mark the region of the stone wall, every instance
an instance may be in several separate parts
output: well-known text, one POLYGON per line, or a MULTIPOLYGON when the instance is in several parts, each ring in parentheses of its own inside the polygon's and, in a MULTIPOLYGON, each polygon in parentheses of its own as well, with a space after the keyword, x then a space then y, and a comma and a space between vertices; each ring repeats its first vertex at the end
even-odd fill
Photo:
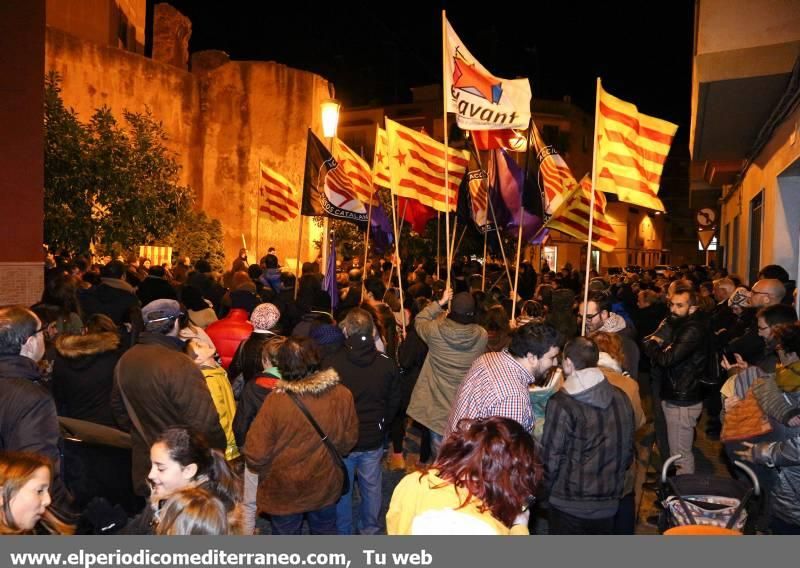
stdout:
POLYGON ((0 71, 7 80, 0 82, 0 120, 4 135, 0 136, 0 209, 2 216, 0 227, 0 305, 17 303, 31 305, 40 300, 43 287, 43 252, 42 248, 43 228, 43 88, 45 16, 45 0, 32 0, 28 2, 0 2, 0 51, 8 55, 0 59, 0 71))
MULTIPOLYGON (((229 62, 206 73, 199 74, 202 105, 203 191, 202 208, 222 220, 225 231, 225 245, 227 258, 234 258, 244 234, 249 248, 263 254, 269 246, 276 246, 281 260, 295 258, 300 221, 273 222, 258 214, 258 191, 259 161, 284 174, 300 193, 302 189, 307 127, 320 132, 319 103, 328 96, 327 82, 314 74, 294 70, 274 62, 229 62)), ((310 220, 306 219, 308 225, 304 228, 302 259, 311 258, 310 220)))
POLYGON ((188 69, 189 53, 189 41, 191 34, 191 21, 171 5, 164 3, 155 4, 154 13, 153 50, 152 56, 153 60, 167 63, 184 70, 188 69))
MULTIPOLYGON (((54 29, 47 29, 45 69, 58 71, 62 76, 63 97, 67 105, 75 108, 81 120, 87 121, 96 107, 107 104, 121 121, 123 109, 140 112, 149 108, 156 119, 161 120, 170 139, 168 145, 177 155, 182 168, 181 181, 195 189, 198 207, 222 222, 225 232, 225 253, 230 262, 236 257, 244 234, 252 259, 264 254, 268 246, 277 246, 281 262, 295 257, 300 224, 298 220, 276 224, 257 215, 258 160, 282 173, 301 190, 308 127, 321 134, 319 102, 328 96, 328 82, 319 76, 272 62, 228 62, 212 69, 202 66, 194 73, 118 49, 99 46, 54 29), (256 252, 256 236, 260 243, 256 252)), ((311 219, 305 219, 301 261, 313 256, 310 233, 311 219)))

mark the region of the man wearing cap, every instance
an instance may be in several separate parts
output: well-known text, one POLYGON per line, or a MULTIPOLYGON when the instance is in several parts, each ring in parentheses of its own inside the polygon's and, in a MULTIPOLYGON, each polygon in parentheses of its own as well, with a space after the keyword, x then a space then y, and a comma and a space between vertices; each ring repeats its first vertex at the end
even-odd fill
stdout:
POLYGON ((135 494, 148 496, 147 475, 151 467, 149 449, 154 440, 166 429, 173 426, 184 425, 204 435, 211 446, 224 451, 227 445, 225 434, 220 425, 219 417, 201 371, 183 351, 183 343, 178 337, 181 309, 178 301, 167 299, 152 301, 141 310, 146 329, 139 337, 139 341, 120 358, 114 373, 114 389, 112 393, 112 406, 118 423, 130 430, 132 441, 132 477, 135 494))
POLYGON ((418 314, 415 320, 415 328, 419 336, 428 346, 428 353, 413 391, 407 412, 408 416, 430 429, 433 454, 437 453, 447 426, 447 421, 459 387, 474 361, 485 352, 488 339, 487 331, 475 323, 476 306, 473 297, 465 291, 453 296, 452 289, 447 288, 439 302, 432 302, 418 314), (444 308, 452 298, 451 312, 444 317, 444 308))
POLYGON ((555 364, 558 353, 559 334, 552 325, 531 322, 513 331, 509 347, 499 352, 490 352, 479 357, 473 364, 459 390, 448 423, 447 433, 454 431, 462 418, 481 419, 498 416, 513 419, 531 433, 533 426, 533 416, 528 388, 537 377, 541 377, 555 364))

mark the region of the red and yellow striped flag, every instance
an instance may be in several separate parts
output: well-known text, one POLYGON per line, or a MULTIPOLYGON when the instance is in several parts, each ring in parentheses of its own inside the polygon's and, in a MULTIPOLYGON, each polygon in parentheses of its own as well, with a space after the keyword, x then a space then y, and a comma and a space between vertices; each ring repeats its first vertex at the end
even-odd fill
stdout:
POLYGON ((259 188, 260 202, 259 207, 261 211, 266 213, 271 219, 278 221, 285 221, 297 217, 299 210, 296 191, 292 184, 283 176, 259 161, 260 171, 260 181, 259 188))
POLYGON ((532 125, 533 142, 539 164, 539 182, 543 200, 543 207, 545 214, 551 215, 557 211, 563 202, 565 196, 578 184, 567 164, 553 146, 545 144, 535 124, 532 125))
POLYGON ((339 165, 338 168, 349 180, 357 198, 367 207, 371 198, 373 197, 372 172, 366 161, 357 154, 343 142, 339 139, 335 138, 333 144, 333 155, 339 165))
POLYGON ((378 186, 389 188, 391 187, 391 171, 389 165, 389 147, 387 131, 379 127, 377 129, 373 165, 373 183, 378 186))
POLYGON ((389 164, 391 175, 391 189, 394 194, 414 199, 438 211, 447 211, 448 199, 450 212, 456 209, 458 188, 469 164, 469 152, 447 148, 441 143, 426 135, 404 126, 387 118, 386 122, 389 145, 389 164), (448 196, 445 195, 445 149, 447 150, 448 196))
POLYGON ((145 245, 139 247, 139 257, 151 260, 151 266, 160 266, 166 263, 169 267, 172 263, 172 247, 164 246, 145 245))
MULTIPOLYGON (((591 180, 586 176, 565 197, 563 203, 544 227, 557 230, 581 240, 588 240, 591 192, 591 180)), ((592 238, 592 245, 606 252, 612 251, 618 243, 613 227, 607 219, 605 213, 607 202, 605 196, 601 191, 595 190, 595 196, 592 238)))
POLYGON ((617 194, 620 200, 663 212, 665 208, 658 196, 662 171, 674 136, 678 126, 670 122, 640 113, 636 106, 615 97, 606 92, 598 85, 599 108, 598 125, 598 146, 596 184, 599 190, 617 194))

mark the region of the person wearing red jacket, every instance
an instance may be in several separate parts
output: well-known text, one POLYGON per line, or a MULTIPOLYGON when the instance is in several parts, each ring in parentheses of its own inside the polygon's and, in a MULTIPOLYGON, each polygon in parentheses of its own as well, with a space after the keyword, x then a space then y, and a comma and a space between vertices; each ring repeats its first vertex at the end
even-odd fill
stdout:
POLYGON ((248 339, 254 330, 253 326, 249 321, 249 310, 239 307, 234 300, 232 308, 225 318, 212 323, 205 330, 213 342, 221 359, 223 369, 228 369, 240 344, 248 339))

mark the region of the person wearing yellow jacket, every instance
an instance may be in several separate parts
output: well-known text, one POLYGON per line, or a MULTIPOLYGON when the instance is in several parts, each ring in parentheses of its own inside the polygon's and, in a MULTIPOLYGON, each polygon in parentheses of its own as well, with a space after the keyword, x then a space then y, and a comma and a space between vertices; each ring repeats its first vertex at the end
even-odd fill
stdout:
POLYGON ((226 371, 215 360, 215 348, 203 341, 192 339, 186 342, 185 352, 195 363, 200 369, 203 375, 215 406, 219 415, 220 425, 225 433, 227 444, 225 452, 225 457, 228 462, 240 456, 233 430, 233 424, 236 409, 236 405, 230 381, 226 371))
POLYGON ((386 518, 388 535, 528 535, 529 508, 541 479, 542 470, 532 437, 515 420, 499 417, 478 420, 463 419, 444 441, 436 460, 429 470, 410 473, 404 477, 394 491, 386 518))

